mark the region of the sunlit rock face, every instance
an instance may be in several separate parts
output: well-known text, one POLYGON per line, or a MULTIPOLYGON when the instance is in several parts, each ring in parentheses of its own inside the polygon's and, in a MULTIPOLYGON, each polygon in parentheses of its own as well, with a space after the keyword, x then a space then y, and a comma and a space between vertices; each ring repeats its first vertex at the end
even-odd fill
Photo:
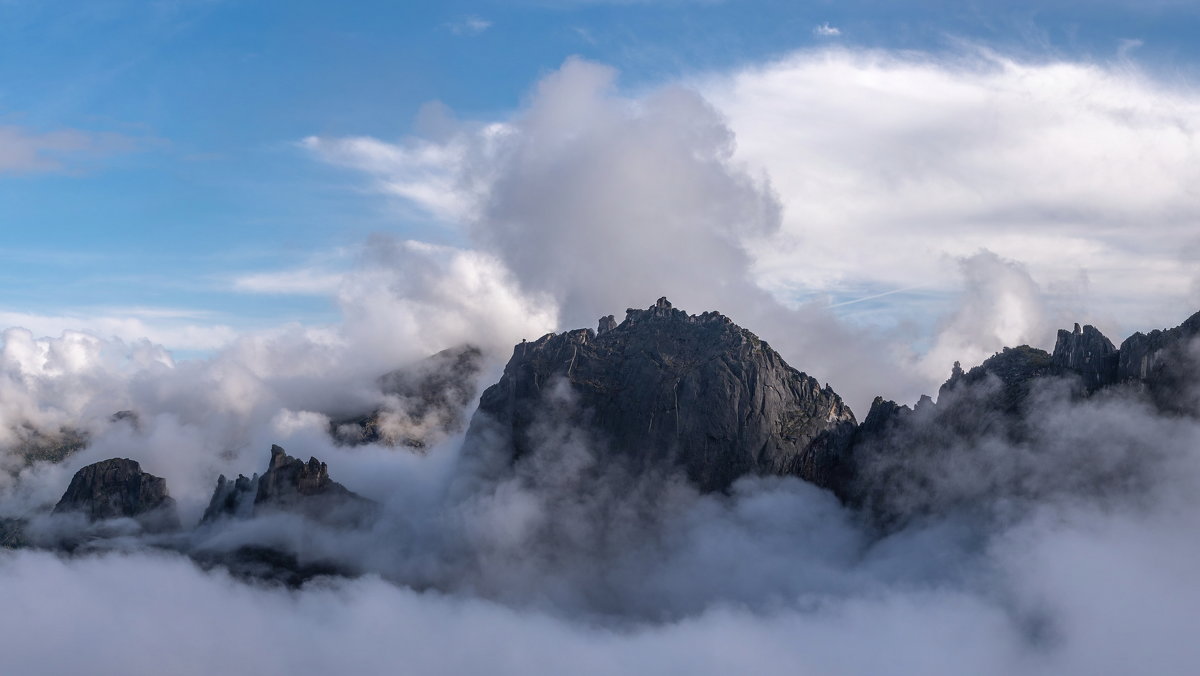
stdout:
POLYGON ((334 419, 330 424, 330 434, 337 443, 344 445, 379 444, 423 450, 452 434, 461 432, 465 424, 465 412, 478 393, 478 378, 482 368, 483 352, 471 344, 444 350, 418 362, 390 372, 378 378, 379 388, 389 401, 387 405, 368 413, 334 419))
POLYGON ((851 411, 833 390, 788 365, 767 343, 715 311, 693 316, 672 307, 665 297, 646 310, 629 310, 619 325, 611 317, 601 318, 599 332, 581 328, 517 345, 500 381, 484 392, 468 438, 468 445, 488 437, 516 461, 537 447, 545 412, 560 416, 565 405, 571 425, 587 430, 599 448, 637 470, 677 467, 702 491, 726 490, 737 478, 751 474, 794 474, 823 485, 829 484, 836 459, 829 457, 837 445, 831 439, 849 434, 856 422, 851 411))

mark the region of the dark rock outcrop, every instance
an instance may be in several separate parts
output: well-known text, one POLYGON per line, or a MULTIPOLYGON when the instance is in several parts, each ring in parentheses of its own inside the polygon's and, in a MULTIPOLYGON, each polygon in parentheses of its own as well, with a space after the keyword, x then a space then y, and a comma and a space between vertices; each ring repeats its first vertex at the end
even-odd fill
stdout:
POLYGON ((924 400, 913 410, 879 398, 840 455, 845 470, 832 488, 846 503, 865 508, 880 524, 900 524, 923 514, 945 513, 1061 494, 1111 494, 1143 482, 1137 449, 1131 449, 1118 461, 1092 462, 1087 448, 1060 443, 1059 421, 1072 419, 1071 409, 1059 405, 1107 392, 1119 396, 1141 393, 1162 413, 1200 415, 1200 317, 1198 313, 1174 329, 1134 334, 1118 349, 1094 327, 1075 325, 1072 331, 1059 331, 1053 355, 1027 346, 1006 348, 966 373, 956 363, 951 377, 941 386, 936 404, 924 400))
POLYGON ((322 522, 350 524, 368 516, 373 511, 374 503, 354 493, 329 478, 327 465, 312 457, 307 463, 290 456, 279 445, 272 445, 269 465, 264 473, 250 478, 240 475, 233 482, 221 475, 201 523, 211 523, 223 518, 245 518, 273 511, 298 513, 322 522))
POLYGON ((1123 342, 1118 353, 1117 380, 1138 383, 1160 409, 1177 413, 1200 414, 1200 352, 1200 311, 1175 328, 1166 330, 1155 330, 1147 334, 1137 332, 1123 342))
POLYGON ((303 558, 295 552, 267 546, 245 545, 230 552, 202 551, 191 552, 192 559, 204 569, 221 568, 236 578, 260 584, 267 583, 279 584, 291 588, 300 588, 305 584, 317 578, 341 577, 354 577, 357 571, 341 563, 320 558, 310 560, 303 558))
POLYGON ((477 379, 482 367, 482 351, 470 344, 442 351, 413 365, 387 373, 378 380, 379 388, 389 399, 389 405, 369 413, 331 420, 329 433, 339 444, 350 445, 376 443, 420 449, 424 449, 448 435, 462 431, 465 423, 464 414, 477 392, 477 379))
POLYGON ((306 463, 287 455, 283 448, 273 444, 271 451, 271 458, 267 471, 259 478, 255 504, 286 508, 309 499, 326 497, 335 498, 349 498, 362 499, 343 486, 329 478, 327 465, 313 457, 306 463))
POLYGON ((602 335, 616 328, 617 324, 614 315, 606 315, 608 316, 601 317, 598 322, 597 335, 602 335))
POLYGON ((250 478, 240 475, 233 482, 221 475, 200 524, 202 537, 217 533, 213 541, 202 540, 188 553, 202 568, 221 567, 236 577, 266 582, 275 582, 295 587, 317 577, 355 575, 355 569, 344 561, 339 563, 318 552, 313 552, 302 542, 262 540, 258 531, 251 531, 249 539, 244 535, 233 535, 233 543, 222 529, 232 525, 230 521, 281 513, 294 514, 334 528, 353 528, 365 525, 377 512, 377 504, 356 494, 329 478, 327 466, 315 458, 305 462, 287 455, 283 448, 273 444, 269 465, 264 473, 250 478))
POLYGON ((954 389, 972 390, 977 395, 981 390, 977 386, 992 378, 998 381, 999 386, 990 397, 989 407, 998 412, 1012 413, 1016 411, 1029 394, 1031 383, 1038 378, 1063 375, 1064 371, 1050 354, 1043 350, 1024 345, 1016 347, 1006 347, 1000 352, 987 359, 981 364, 963 373, 956 362, 951 378, 939 388, 938 404, 954 399, 954 389))
POLYGON ((217 485, 202 518, 200 523, 208 523, 224 517, 246 518, 252 516, 254 501, 256 496, 259 476, 255 474, 251 479, 241 475, 231 482, 223 474, 219 476, 217 485))
POLYGON ((1076 322, 1073 331, 1059 330, 1052 356, 1053 363, 1061 369, 1076 373, 1081 377, 1086 391, 1090 393, 1117 381, 1118 353, 1113 343, 1090 324, 1081 328, 1076 322))
POLYGON ((79 470, 74 476, 68 488, 53 510, 57 514, 76 512, 83 514, 93 521, 125 517, 137 519, 146 530, 157 531, 179 528, 179 523, 174 500, 168 495, 165 479, 144 472, 135 460, 114 458, 89 465, 79 470))
POLYGON ((570 401, 566 422, 588 431, 601 452, 618 456, 635 470, 679 467, 701 491, 724 490, 740 477, 750 474, 795 474, 826 486, 837 471, 836 454, 855 425, 853 414, 833 390, 789 366, 768 344, 715 311, 693 316, 675 308, 664 298, 645 311, 630 309, 619 326, 601 319, 599 333, 586 328, 552 335, 517 345, 500 381, 485 391, 468 435, 469 444, 499 444, 507 457, 517 460, 535 451, 551 398, 565 395, 570 401))

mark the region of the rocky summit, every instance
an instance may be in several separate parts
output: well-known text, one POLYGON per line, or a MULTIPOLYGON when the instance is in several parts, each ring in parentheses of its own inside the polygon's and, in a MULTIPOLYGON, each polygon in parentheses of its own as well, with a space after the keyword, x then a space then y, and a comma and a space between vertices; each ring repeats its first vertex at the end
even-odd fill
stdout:
POLYGON ((635 470, 678 466, 701 491, 726 490, 737 479, 748 474, 793 474, 825 486, 836 472, 836 458, 830 455, 834 440, 849 434, 856 424, 852 412, 832 389, 790 366, 764 341, 716 311, 691 316, 662 298, 646 310, 629 309, 619 325, 611 316, 600 319, 599 330, 579 329, 517 344, 499 382, 484 391, 466 443, 498 443, 514 461, 532 452, 542 439, 547 411, 567 406, 569 424, 587 430, 595 444, 631 463, 635 470))
POLYGON ((322 521, 335 522, 342 521, 351 522, 365 516, 373 504, 329 477, 327 465, 313 457, 307 463, 288 455, 282 447, 273 444, 268 467, 264 473, 250 478, 240 475, 233 482, 221 475, 201 522, 208 523, 230 517, 245 518, 273 511, 294 512, 322 521))
POLYGON ((53 510, 55 514, 82 513, 93 521, 125 517, 137 519, 148 530, 166 530, 180 527, 174 500, 168 495, 165 479, 143 472, 138 462, 129 459, 115 458, 88 465, 76 472, 66 491, 53 510))

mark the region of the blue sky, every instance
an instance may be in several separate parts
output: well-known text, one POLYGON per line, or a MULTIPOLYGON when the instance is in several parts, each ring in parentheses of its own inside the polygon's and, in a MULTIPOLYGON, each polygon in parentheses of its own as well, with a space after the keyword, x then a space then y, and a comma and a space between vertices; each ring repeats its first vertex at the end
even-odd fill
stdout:
MULTIPOLYGON (((305 137, 401 139, 413 134, 421 105, 439 100, 463 120, 503 120, 528 103, 532 86, 574 54, 618 69, 621 90, 635 92, 715 73, 738 72, 798 50, 840 45, 848 49, 912 50, 930 54, 961 51, 963 43, 990 47, 1014 58, 1106 63, 1130 58, 1155 78, 1188 86, 1196 81, 1200 10, 1188 2, 785 2, 776 0, 709 2, 351 2, 177 0, 157 2, 0 0, 0 124, 11 136, 0 136, 0 189, 0 310, 15 315, 119 316, 136 308, 148 319, 170 319, 173 312, 235 328, 331 321, 339 314, 331 299, 317 295, 244 293, 231 289, 238 276, 315 265, 337 269, 374 232, 461 246, 466 236, 424 213, 371 193, 354 173, 319 161, 298 145, 305 137)), ((868 295, 890 289, 865 287, 846 291, 868 295)), ((831 290, 792 288, 796 295, 831 290)))

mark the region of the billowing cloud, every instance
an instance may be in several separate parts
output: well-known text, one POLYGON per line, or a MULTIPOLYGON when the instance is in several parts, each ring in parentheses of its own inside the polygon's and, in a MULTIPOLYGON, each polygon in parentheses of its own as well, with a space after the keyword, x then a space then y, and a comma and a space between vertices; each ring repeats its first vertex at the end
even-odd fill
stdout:
MULTIPOLYGON (((947 289, 956 260, 984 248, 1022 264, 1046 290, 1083 290, 1075 309, 1089 311, 1085 319, 1123 334, 1139 326, 1171 326, 1200 301, 1190 290, 1195 247, 1200 243, 1200 196, 1196 191, 1200 160, 1200 96, 1187 87, 1160 82, 1126 62, 1111 65, 1070 61, 1020 62, 981 50, 947 58, 920 54, 836 49, 798 53, 775 62, 705 81, 699 87, 737 133, 737 158, 767 171, 784 207, 781 233, 753 249, 758 281, 782 296, 822 290, 853 296, 907 288, 947 289)), ((900 312, 906 296, 891 298, 900 312)))
MULTIPOLYGON (((1017 201, 1021 189, 998 186, 1012 195, 993 197, 983 175, 966 171, 954 179, 964 184, 942 197, 929 173, 950 172, 919 158, 917 142, 885 124, 865 134, 901 136, 883 143, 877 161, 873 144, 844 132, 859 119, 873 125, 868 86, 848 83, 847 105, 863 105, 856 115, 842 111, 757 120, 754 110, 772 108, 763 99, 739 108, 743 99, 774 94, 741 91, 738 79, 704 84, 707 100, 691 89, 664 86, 633 99, 618 92, 612 69, 573 58, 538 84, 524 109, 502 123, 462 124, 434 139, 309 139, 305 144, 327 160, 365 173, 380 192, 402 196, 470 235, 475 246, 497 257, 524 291, 555 302, 564 328, 591 325, 597 316, 643 305, 659 294, 692 311, 720 309, 772 342, 792 363, 831 383, 861 412, 876 393, 908 401, 937 388, 955 359, 972 365, 1012 340, 1046 346, 1058 324, 1068 325, 1087 310, 1109 314, 1083 319, 1111 329, 1116 310, 1134 291, 1097 297, 1096 277, 1107 271, 1090 267, 1087 260, 1028 248, 1015 234, 1025 221, 970 220, 963 206, 971 193, 981 203, 1017 201), (884 307, 883 321, 845 322, 836 317, 884 307), (789 144, 809 137, 830 147, 833 158, 789 144), (895 181, 878 186, 879 162, 891 162, 895 181), (836 160, 848 166, 821 173, 836 160), (735 133, 739 124, 754 126, 750 132, 735 133)), ((1161 250, 1160 282, 1186 294, 1193 280, 1176 248, 1161 250)), ((965 120, 960 132, 951 122, 917 135, 949 157, 961 146, 938 133, 981 134, 965 120)), ((1103 248, 1103 243, 1076 238, 1065 244, 1045 223, 1030 231, 1056 252, 1103 248)), ((839 51, 803 56, 802 63, 821 72, 851 58, 839 51)), ((1144 246, 1135 254, 1106 254, 1101 263, 1132 265, 1154 251, 1144 246)), ((1177 309, 1163 302, 1156 317, 1165 323, 1179 321, 1177 309)), ((897 114, 914 125, 927 124, 921 108, 897 114)), ((1088 181, 1079 178, 1074 198, 1084 200, 1088 181)), ((934 61, 924 67, 951 79, 934 61)), ((922 87, 904 84, 897 97, 922 87)), ((1135 195, 1133 205, 1151 205, 1135 195)))
POLYGON ((113 307, 50 315, 13 312, 0 312, 0 326, 24 328, 38 336, 60 335, 65 331, 82 331, 92 335, 129 341, 148 340, 157 344, 169 345, 172 349, 204 351, 217 349, 231 343, 239 334, 233 327, 222 323, 210 314, 198 311, 139 307, 127 308, 113 307))
MULTIPOLYGON (((1060 61, 1020 62, 980 50, 949 56, 834 49, 802 52, 758 67, 696 79, 692 90, 668 87, 631 99, 616 92, 611 70, 576 60, 542 82, 526 109, 509 120, 469 127, 447 140, 310 139, 307 144, 328 160, 364 171, 387 193, 407 197, 441 218, 471 225, 479 244, 497 248, 524 283, 546 287, 568 259, 592 280, 597 266, 620 264, 623 274, 608 282, 649 293, 649 252, 673 247, 656 287, 668 293, 671 278, 690 288, 692 280, 669 260, 729 280, 729 271, 703 252, 722 238, 734 269, 749 261, 751 283, 789 304, 815 298, 861 313, 847 302, 870 297, 874 317, 888 323, 913 316, 928 324, 959 286, 958 260, 984 249, 1022 265, 1058 308, 1117 334, 1180 321, 1179 307, 1196 306, 1194 256, 1200 245, 1200 196, 1196 195, 1200 98, 1188 88, 1161 82, 1125 61, 1113 64, 1060 61), (518 250, 506 242, 526 233, 532 237, 518 250), (645 247, 639 251, 620 234, 631 232, 645 247), (690 230, 672 226, 674 220, 691 220, 690 230), (930 307, 921 296, 943 298, 930 307)), ((708 295, 704 306, 729 297, 708 295)))

